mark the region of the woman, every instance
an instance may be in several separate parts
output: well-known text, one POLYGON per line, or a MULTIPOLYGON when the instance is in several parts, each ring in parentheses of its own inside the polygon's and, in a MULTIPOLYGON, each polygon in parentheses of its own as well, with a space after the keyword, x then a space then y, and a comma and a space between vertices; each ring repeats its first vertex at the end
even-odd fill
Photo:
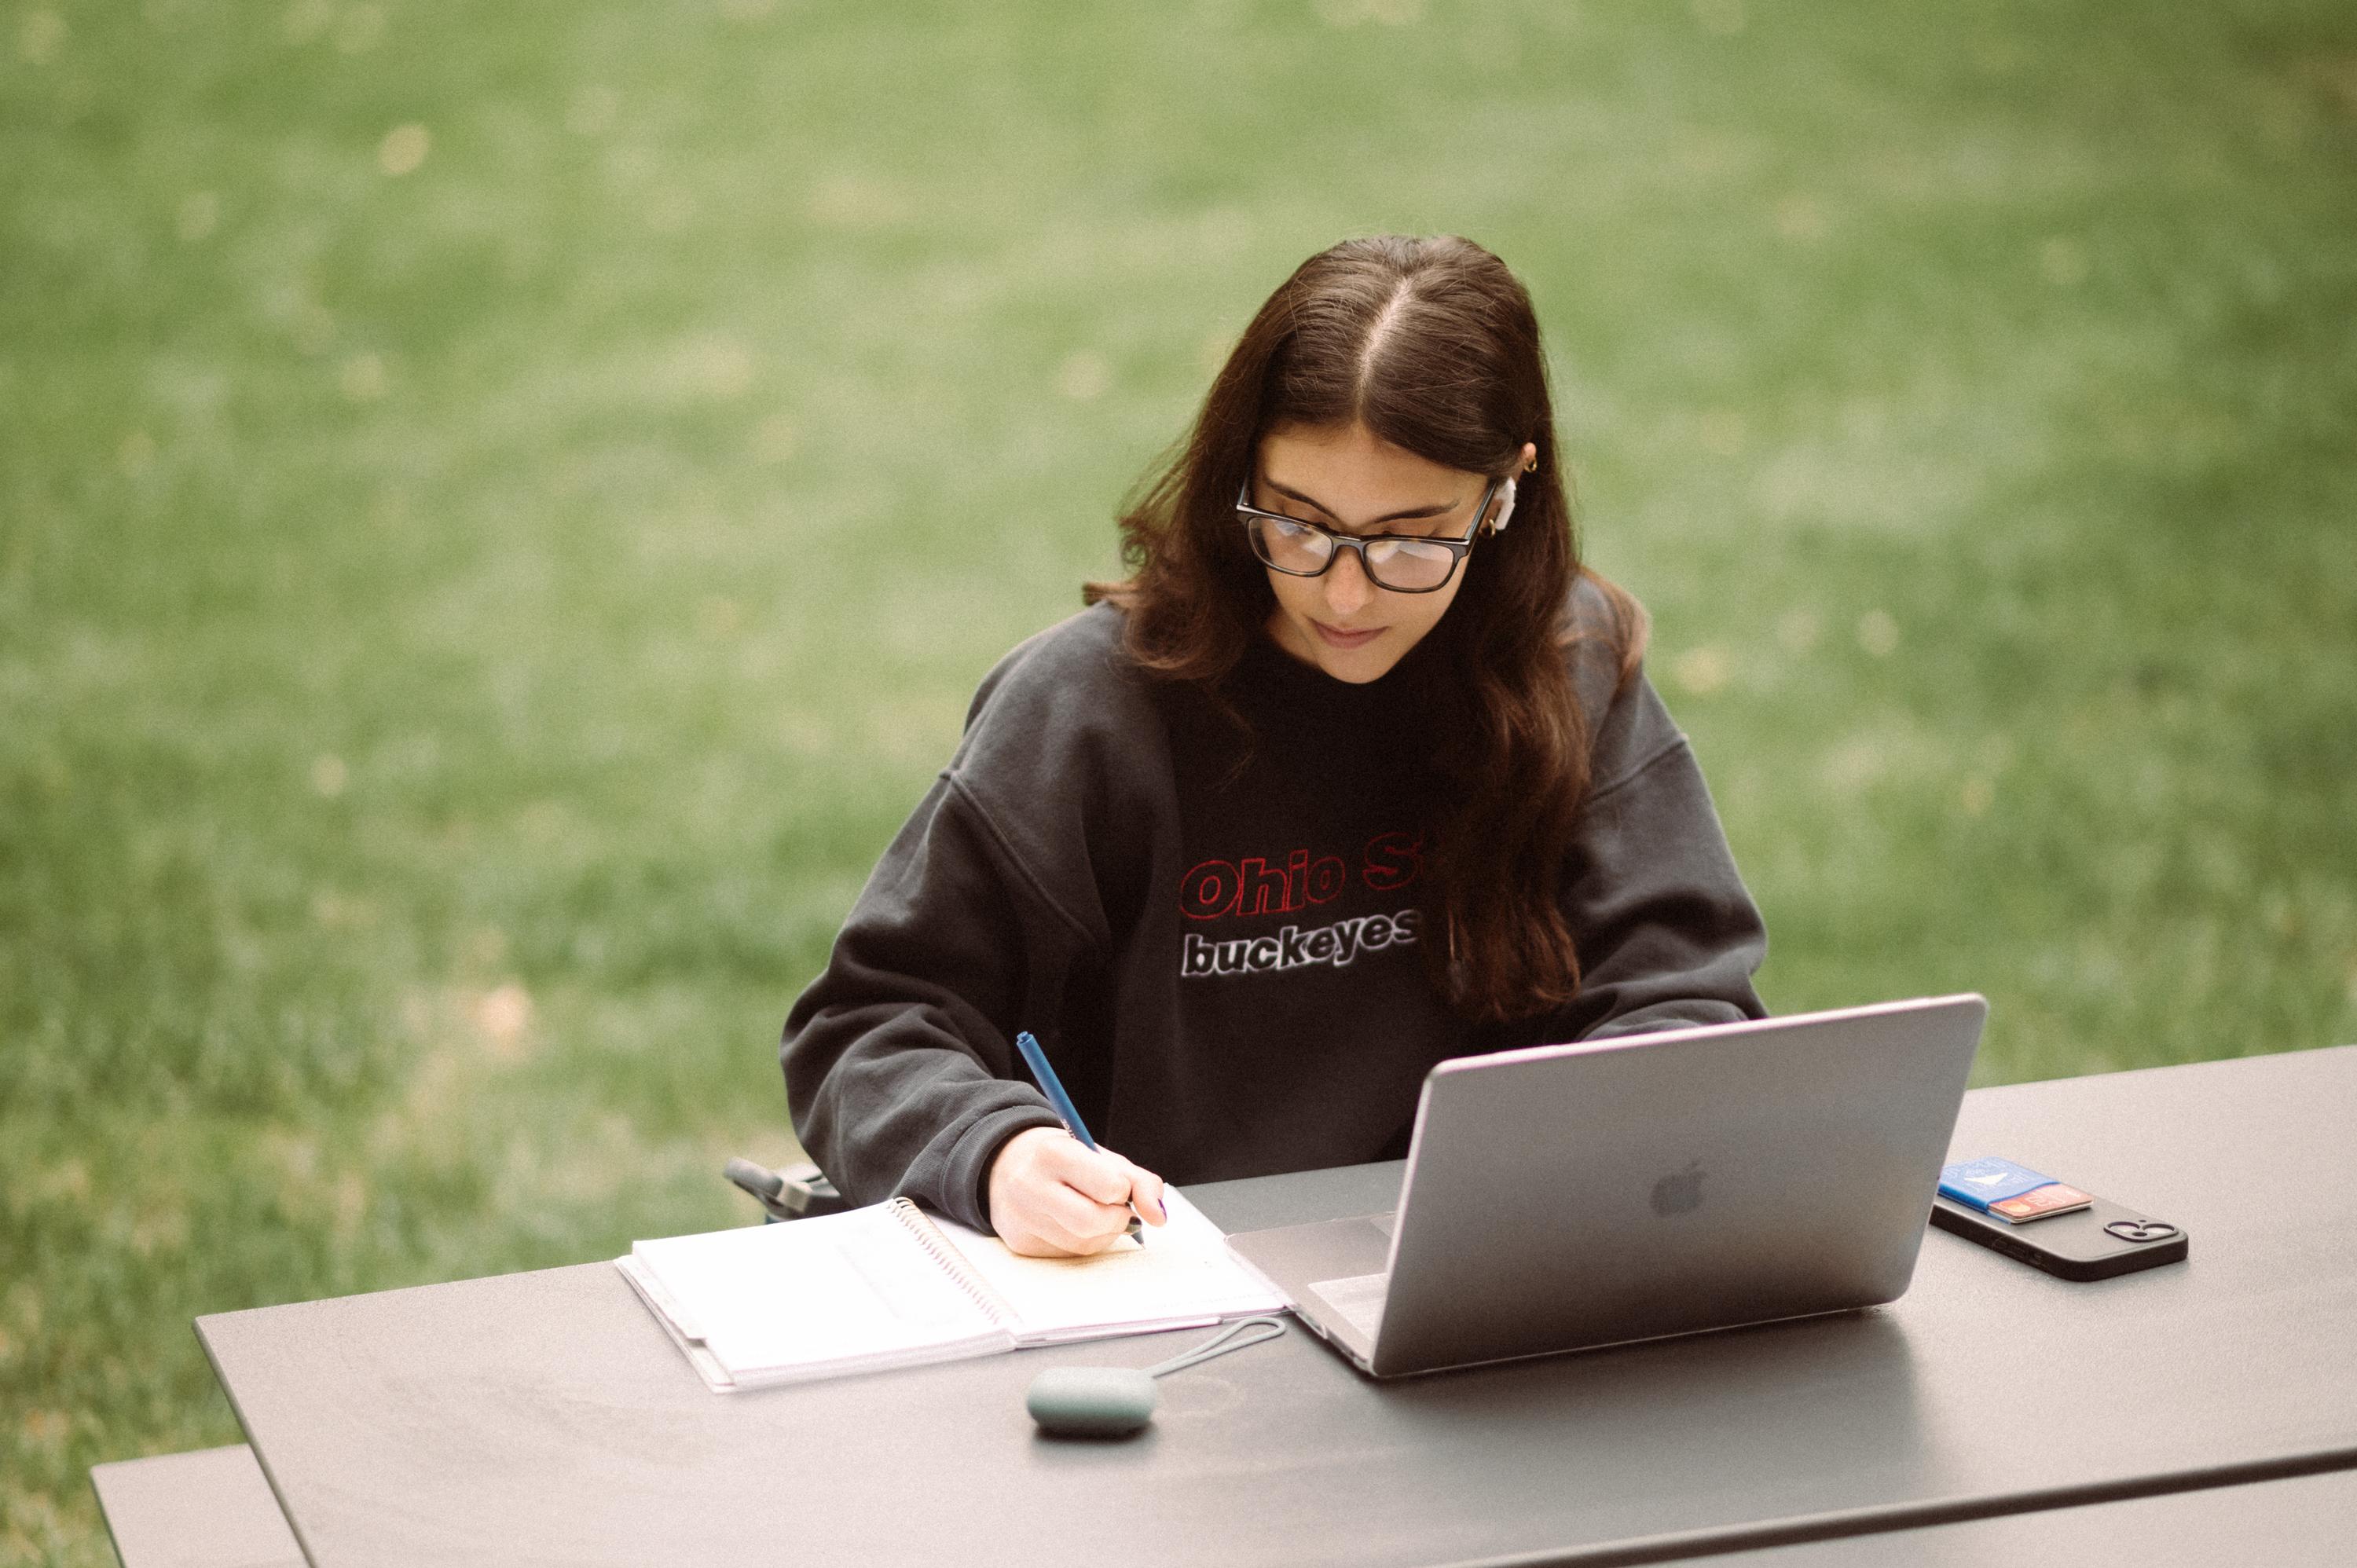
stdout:
POLYGON ((1158 1224, 1162 1179, 1194 1182, 1402 1156, 1426 1069, 1457 1054, 1763 1015, 1750 981, 1766 945, 1692 756, 1639 669, 1645 622, 1631 599, 1580 567, 1563 483, 1537 326, 1526 292, 1496 257, 1465 240, 1383 238, 1343 242, 1307 262, 1265 303, 1217 377, 1189 441, 1122 521, 1129 580, 1090 589, 1091 608, 1019 646, 983 682, 956 756, 886 854, 786 1028, 781 1057, 799 1137, 855 1202, 906 1193, 1035 1254, 1090 1252, 1121 1234, 1131 1209, 1158 1224), (1017 1030, 1036 1033, 1103 1151, 1067 1137, 1012 1052, 1017 1030))

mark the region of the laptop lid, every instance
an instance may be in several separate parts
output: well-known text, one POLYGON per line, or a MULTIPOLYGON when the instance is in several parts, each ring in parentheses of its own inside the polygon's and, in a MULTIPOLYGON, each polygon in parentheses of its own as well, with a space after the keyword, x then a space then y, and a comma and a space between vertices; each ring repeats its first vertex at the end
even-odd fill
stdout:
POLYGON ((1906 1290, 1986 1010, 1979 995, 1961 995, 1450 1059, 1433 1069, 1424 1085, 1397 1216, 1231 1239, 1233 1246, 1288 1293, 1306 1318, 1375 1376, 1397 1375, 1875 1305, 1906 1290))

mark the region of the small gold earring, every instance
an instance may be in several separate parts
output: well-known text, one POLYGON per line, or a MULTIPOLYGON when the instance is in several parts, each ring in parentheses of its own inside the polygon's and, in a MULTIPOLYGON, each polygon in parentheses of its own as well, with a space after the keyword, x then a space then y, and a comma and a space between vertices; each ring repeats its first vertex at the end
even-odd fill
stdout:
POLYGON ((1537 467, 1537 460, 1534 456, 1524 464, 1523 470, 1525 473, 1534 472, 1537 467))

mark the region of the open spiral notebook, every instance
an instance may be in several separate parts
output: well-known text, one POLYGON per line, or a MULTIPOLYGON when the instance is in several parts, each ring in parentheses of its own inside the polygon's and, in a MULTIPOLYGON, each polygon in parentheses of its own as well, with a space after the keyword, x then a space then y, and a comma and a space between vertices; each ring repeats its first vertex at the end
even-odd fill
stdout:
POLYGON ((1226 1251, 1222 1232, 1179 1194, 1166 1193, 1169 1224, 1087 1258, 1040 1259, 1017 1255, 996 1239, 899 1199, 816 1219, 637 1242, 616 1264, 711 1389, 726 1391, 997 1353, 1018 1348, 1191 1326, 1284 1309, 1286 1300, 1226 1251))

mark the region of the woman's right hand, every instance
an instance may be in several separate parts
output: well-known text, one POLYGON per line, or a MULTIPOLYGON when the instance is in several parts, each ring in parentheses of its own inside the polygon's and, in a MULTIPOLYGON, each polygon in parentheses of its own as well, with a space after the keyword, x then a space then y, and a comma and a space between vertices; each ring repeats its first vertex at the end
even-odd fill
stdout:
POLYGON ((1090 1150, 1060 1128, 1036 1127, 1017 1133, 1000 1148, 989 1173, 988 1194, 992 1228, 1015 1253, 1032 1256, 1083 1255, 1100 1251, 1125 1234, 1132 1211, 1152 1227, 1166 1223, 1161 1177, 1107 1150, 1090 1150))

